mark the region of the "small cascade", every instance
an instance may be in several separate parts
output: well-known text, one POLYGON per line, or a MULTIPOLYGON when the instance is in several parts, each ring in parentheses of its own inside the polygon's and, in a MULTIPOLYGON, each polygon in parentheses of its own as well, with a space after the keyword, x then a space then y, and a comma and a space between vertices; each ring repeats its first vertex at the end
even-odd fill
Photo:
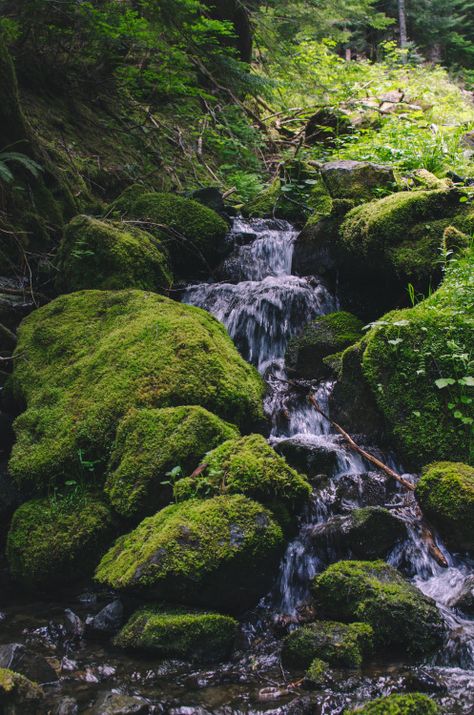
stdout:
MULTIPOLYGON (((311 579, 333 561, 353 557, 349 549, 342 554, 338 545, 321 547, 320 535, 332 520, 347 517, 355 507, 383 505, 406 524, 407 536, 387 555, 387 561, 407 575, 421 591, 435 600, 445 621, 447 634, 446 643, 436 662, 451 692, 469 691, 474 712, 474 671, 474 649, 474 620, 461 616, 452 606, 467 577, 474 572, 474 562, 451 555, 443 544, 438 544, 449 562, 449 568, 443 570, 432 558, 420 532, 413 495, 404 491, 384 474, 377 472, 360 456, 348 450, 329 424, 291 384, 286 373, 284 359, 288 340, 312 319, 338 309, 338 300, 318 277, 301 278, 290 275, 293 249, 296 233, 285 221, 236 219, 229 237, 233 249, 222 270, 223 281, 190 286, 183 295, 184 302, 206 309, 224 324, 242 355, 257 367, 267 381, 268 391, 264 408, 271 424, 270 443, 282 454, 287 443, 328 454, 329 478, 314 481, 313 495, 302 516, 298 533, 286 549, 273 593, 262 603, 275 617, 295 617, 308 601, 311 579)), ((315 398, 326 413, 334 382, 324 381, 313 387, 315 398)), ((394 455, 386 454, 369 445, 388 465, 402 473, 394 455)))

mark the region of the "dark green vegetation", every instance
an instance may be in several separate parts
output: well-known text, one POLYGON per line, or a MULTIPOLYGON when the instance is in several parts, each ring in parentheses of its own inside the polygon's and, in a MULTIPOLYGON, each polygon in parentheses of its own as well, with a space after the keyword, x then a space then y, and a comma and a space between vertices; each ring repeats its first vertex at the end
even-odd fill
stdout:
POLYGON ((44 696, 42 688, 22 675, 9 669, 0 668, 0 706, 5 709, 5 712, 33 712, 40 704, 44 696))
POLYGON ((138 291, 84 291, 60 297, 31 315, 23 324, 19 333, 18 358, 14 378, 14 390, 25 401, 27 410, 14 423, 17 437, 10 464, 13 476, 24 489, 44 489, 52 482, 83 473, 85 459, 90 464, 97 461, 97 471, 104 470, 119 421, 131 407, 169 407, 178 405, 197 404, 239 424, 250 424, 261 417, 262 382, 255 370, 241 359, 222 326, 205 311, 179 304, 159 295, 138 291))
POLYGON ((285 639, 282 654, 283 662, 288 665, 304 668, 311 666, 315 659, 325 659, 330 666, 354 668, 360 667, 365 657, 371 654, 374 634, 370 625, 356 622, 348 624, 329 621, 317 621, 291 632, 285 639))
POLYGON ((115 644, 123 648, 150 652, 159 657, 188 658, 207 661, 220 661, 230 654, 237 631, 238 623, 234 618, 213 613, 186 611, 167 611, 161 608, 146 607, 136 612, 130 619, 115 639, 115 644))
POLYGON ((417 693, 399 695, 395 694, 375 700, 358 709, 350 711, 349 715, 440 715, 440 709, 432 699, 425 695, 417 693))
POLYGON ((463 463, 449 462, 439 462, 430 465, 424 469, 422 476, 417 485, 416 495, 424 512, 441 531, 448 543, 456 550, 474 550, 474 468, 463 463))
POLYGON ((148 596, 173 602, 188 602, 218 609, 243 611, 247 605, 251 605, 270 583, 274 567, 283 546, 282 531, 273 519, 271 513, 257 503, 241 495, 215 497, 208 500, 192 500, 169 506, 143 521, 133 532, 120 538, 104 557, 97 568, 96 577, 99 582, 117 589, 133 590, 148 596))
POLYGON ((362 621, 373 627, 375 645, 380 648, 398 648, 403 652, 418 655, 430 653, 440 645, 442 633, 441 619, 435 604, 407 581, 394 569, 381 561, 341 561, 330 566, 320 575, 315 577, 313 585, 313 593, 319 613, 327 618, 338 618, 344 621, 362 621))

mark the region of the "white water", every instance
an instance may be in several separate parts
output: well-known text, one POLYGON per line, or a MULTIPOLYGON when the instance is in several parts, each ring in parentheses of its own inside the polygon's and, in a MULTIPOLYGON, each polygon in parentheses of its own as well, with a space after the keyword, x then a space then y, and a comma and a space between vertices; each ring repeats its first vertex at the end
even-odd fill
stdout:
MULTIPOLYGON (((390 484, 384 475, 371 473, 369 481, 366 474, 371 468, 362 458, 344 448, 326 420, 317 413, 308 401, 296 393, 286 381, 284 357, 289 338, 315 317, 338 309, 338 302, 317 277, 299 278, 290 275, 292 254, 296 233, 287 222, 237 219, 230 235, 235 250, 226 263, 234 279, 238 276, 239 283, 209 283, 187 288, 183 301, 207 309, 224 324, 243 356, 255 365, 265 377, 269 388, 264 408, 272 423, 270 441, 276 447, 281 440, 292 438, 300 443, 334 452, 334 466, 328 485, 314 491, 311 502, 302 518, 298 535, 288 546, 281 564, 272 606, 278 613, 295 616, 308 597, 311 578, 339 556, 314 544, 315 530, 333 516, 367 504, 368 482, 381 493, 381 504, 391 509, 407 525, 407 536, 387 557, 388 562, 402 570, 423 593, 435 599, 446 624, 447 632, 445 645, 435 662, 441 666, 450 690, 470 692, 473 708, 462 712, 474 712, 474 622, 450 608, 467 576, 474 573, 474 564, 467 559, 452 555, 439 540, 439 546, 448 560, 449 568, 444 570, 432 558, 418 530, 413 498, 390 484), (339 498, 340 487, 349 481, 351 485, 350 497, 339 498)), ((326 381, 314 387, 317 400, 326 412, 333 383, 326 381)), ((384 455, 385 460, 400 471, 400 467, 391 455, 384 455)))

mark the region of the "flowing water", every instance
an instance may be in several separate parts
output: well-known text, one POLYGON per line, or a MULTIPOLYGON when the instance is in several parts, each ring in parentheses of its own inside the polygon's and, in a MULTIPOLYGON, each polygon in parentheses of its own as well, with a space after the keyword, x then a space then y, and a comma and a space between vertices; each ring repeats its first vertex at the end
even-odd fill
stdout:
MULTIPOLYGON (((159 713, 173 715, 341 715, 346 708, 388 693, 421 690, 434 695, 446 715, 474 714, 474 622, 451 607, 474 568, 474 563, 450 552, 438 542, 450 565, 444 570, 433 560, 418 530, 413 497, 350 451, 306 397, 289 382, 284 360, 288 339, 315 317, 338 309, 338 300, 317 276, 303 278, 290 275, 296 231, 285 221, 236 219, 229 237, 233 250, 220 272, 223 281, 189 286, 182 300, 208 310, 224 324, 243 356, 260 370, 268 385, 265 409, 271 425, 269 442, 284 455, 289 446, 309 454, 324 455, 327 476, 313 475, 314 493, 301 519, 296 536, 288 545, 272 590, 245 619, 233 661, 203 670, 178 661, 159 661, 131 656, 113 647, 108 639, 93 638, 85 626, 87 618, 113 599, 112 593, 94 590, 64 596, 55 603, 19 600, 17 593, 0 589, 0 643, 20 642, 47 658, 60 672, 60 680, 47 688, 49 712, 65 715, 76 713, 159 713), (280 636, 308 612, 309 585, 312 577, 333 561, 352 556, 350 548, 331 536, 330 526, 359 506, 385 505, 406 524, 406 537, 394 546, 386 559, 411 579, 421 591, 435 599, 445 621, 447 634, 444 646, 432 662, 416 665, 403 664, 387 653, 383 663, 371 663, 360 672, 334 671, 330 687, 312 694, 290 683, 299 674, 284 673, 279 662, 280 636), (135 698, 135 702, 109 710, 100 699, 104 696, 135 698)), ((327 380, 309 387, 321 407, 327 413, 333 382, 327 380)), ((382 454, 373 444, 367 446, 394 468, 402 471, 393 454, 382 454)))

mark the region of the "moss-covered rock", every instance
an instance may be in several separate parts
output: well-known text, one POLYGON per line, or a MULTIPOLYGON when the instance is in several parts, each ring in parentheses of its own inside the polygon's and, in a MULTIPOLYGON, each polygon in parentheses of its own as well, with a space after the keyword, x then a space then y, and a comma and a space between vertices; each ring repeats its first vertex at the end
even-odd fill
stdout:
POLYGON ((203 408, 196 406, 183 406, 160 409, 133 409, 120 422, 108 469, 105 490, 115 510, 124 517, 146 516, 153 513, 170 502, 172 495, 168 473, 178 466, 183 474, 190 473, 209 450, 213 449, 223 441, 238 435, 237 429, 203 408))
POLYGON ((199 476, 180 480, 176 483, 174 491, 175 497, 179 500, 195 497, 203 497, 220 493, 235 494, 242 494, 259 501, 279 513, 281 506, 294 515, 308 499, 311 493, 311 487, 305 479, 287 464, 284 458, 277 454, 261 435, 255 434, 249 436, 226 441, 205 456, 206 469, 199 476))
POLYGON ((364 659, 372 651, 373 632, 371 626, 364 623, 353 623, 347 624, 330 621, 317 621, 293 631, 285 637, 282 652, 282 658, 285 665, 304 668, 308 667, 315 658, 323 659, 332 666, 355 668, 360 667, 364 659))
POLYGON ((345 160, 336 160, 322 165, 322 176, 329 192, 332 197, 338 199, 354 199, 358 202, 375 198, 378 192, 393 192, 396 188, 396 182, 392 167, 364 162, 345 160))
POLYGON ((14 422, 17 439, 10 462, 11 471, 18 484, 25 488, 43 489, 52 482, 84 473, 81 461, 96 462, 96 471, 100 471, 107 462, 119 421, 131 407, 168 407, 182 405, 200 405, 233 422, 250 427, 262 414, 263 383, 255 370, 240 357, 222 325, 205 311, 178 303, 156 294, 131 290, 113 292, 85 291, 62 296, 30 315, 20 327, 13 383, 14 391, 25 402, 27 410, 14 422))
POLYGON ((459 229, 469 220, 465 209, 460 201, 461 195, 458 190, 447 190, 421 191, 405 191, 394 194, 353 209, 346 217, 342 226, 339 244, 346 261, 354 267, 359 266, 366 272, 377 274, 381 271, 389 279, 410 280, 414 281, 439 275, 439 252, 445 227, 455 222, 459 229))
POLYGON ((151 235, 130 225, 122 224, 118 222, 102 221, 86 216, 77 216, 67 226, 58 252, 58 272, 56 282, 59 292, 69 292, 88 289, 117 290, 127 288, 138 288, 146 290, 165 290, 172 285, 172 276, 163 247, 158 240, 151 235))
POLYGON ((406 529, 403 522, 386 509, 379 506, 368 506, 351 511, 350 524, 347 535, 347 542, 350 549, 357 557, 370 559, 383 557, 393 548, 396 542, 406 536, 406 529))
POLYGON ((37 709, 44 697, 44 692, 40 686, 22 675, 11 670, 0 667, 0 706, 2 710, 6 715, 18 713, 32 713, 37 712, 37 709))
POLYGON ((439 462, 430 465, 424 469, 422 476, 416 487, 416 494, 423 511, 440 530, 446 540, 454 549, 474 551, 474 467, 462 463, 450 462, 439 462))
POLYGON ((97 563, 113 537, 113 521, 110 511, 106 505, 94 497, 81 493, 70 496, 61 496, 29 501, 18 508, 13 517, 7 540, 7 557, 11 574, 18 580, 29 586, 49 587, 60 584, 67 584, 89 574, 97 563))
POLYGON ((348 712, 347 715, 440 715, 441 711, 433 700, 424 694, 413 693, 411 694, 394 694, 380 698, 368 703, 361 708, 348 712))
POLYGON ((305 687, 312 689, 319 689, 323 688, 328 678, 329 664, 325 661, 319 658, 314 658, 305 673, 304 682, 305 687))
POLYGON ((226 221, 211 209, 194 200, 171 194, 156 192, 140 193, 136 187, 132 187, 113 204, 114 211, 123 215, 125 214, 143 222, 150 232, 159 237, 165 245, 170 255, 173 268, 177 274, 187 277, 202 273, 208 275, 211 269, 216 266, 228 250, 225 240, 228 229, 226 221))
POLYGON ((209 661, 218 661, 227 658, 231 651, 238 627, 238 622, 232 617, 215 613, 178 610, 171 611, 158 607, 145 607, 134 614, 116 637, 113 643, 123 648, 149 652, 160 657, 170 657, 209 661))
POLYGON ((286 365, 300 377, 308 379, 322 379, 330 374, 330 370, 327 364, 323 363, 323 358, 343 350, 362 338, 363 323, 357 317, 347 312, 341 311, 316 318, 305 327, 302 334, 291 339, 289 343, 286 355, 286 365))
POLYGON ((391 312, 379 320, 367 334, 362 345, 362 370, 378 405, 406 458, 416 466, 443 459, 470 462, 470 437, 474 415, 474 401, 469 402, 472 389, 466 365, 459 356, 472 354, 474 347, 474 334, 472 317, 474 309, 474 255, 471 250, 449 264, 444 281, 437 291, 411 309, 391 312))
POLYGON ((329 618, 338 618, 344 621, 362 621, 373 626, 375 644, 382 648, 397 648, 403 653, 423 655, 431 652, 440 645, 442 634, 442 622, 434 601, 428 598, 408 582, 393 568, 382 561, 341 561, 331 565, 313 580, 313 593, 320 613, 329 618))
POLYGON ((131 533, 120 538, 103 558, 96 572, 98 582, 118 589, 135 590, 157 598, 174 602, 191 603, 224 610, 242 610, 255 602, 268 586, 283 544, 282 531, 265 508, 243 496, 219 496, 208 500, 192 500, 169 506, 145 520, 131 533))

